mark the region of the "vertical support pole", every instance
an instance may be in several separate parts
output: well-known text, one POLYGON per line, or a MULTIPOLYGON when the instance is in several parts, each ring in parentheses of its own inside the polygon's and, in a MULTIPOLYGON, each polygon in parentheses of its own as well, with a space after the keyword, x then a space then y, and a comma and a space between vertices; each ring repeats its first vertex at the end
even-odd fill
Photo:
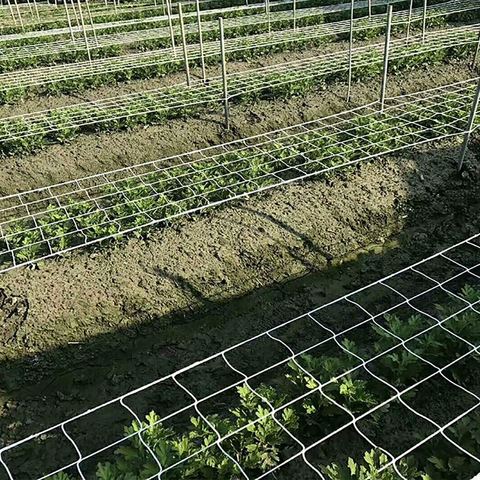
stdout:
POLYGON ((407 24, 406 37, 407 41, 409 40, 411 29, 411 25, 413 9, 413 0, 410 0, 408 17, 407 24))
POLYGON ((15 3, 16 10, 19 20, 20 25, 23 31, 24 29, 24 25, 23 21, 19 7, 17 0, 14 0, 14 5, 15 3))
POLYGON ((297 29, 296 15, 297 5, 297 0, 293 0, 293 28, 295 32, 297 29))
POLYGON ((199 45, 201 62, 202 78, 205 83, 206 81, 206 73, 204 53, 202 28, 201 21, 200 4, 199 0, 196 0, 196 10, 198 27, 199 41, 199 45))
POLYGON ((17 21, 14 13, 13 8, 11 4, 10 0, 7 0, 7 2, 9 9, 11 15, 15 26, 17 25, 17 21))
POLYGON ((89 1, 87 0, 85 0, 85 4, 87 9, 87 11, 89 18, 90 24, 93 34, 96 46, 98 47, 99 46, 94 24, 93 19, 89 5, 89 1))
POLYGON ((427 0, 424 0, 423 5, 422 25, 422 43, 426 42, 425 41, 426 31, 426 27, 427 7, 427 0))
POLYGON ((33 19, 34 15, 34 14, 31 3, 30 4, 30 0, 26 0, 27 5, 31 16, 32 16, 33 19))
POLYGON ((389 55, 390 47, 391 31, 393 11, 393 6, 390 5, 388 8, 387 19, 387 26, 385 40, 384 54, 383 71, 381 88, 380 101, 380 112, 383 113, 385 100, 387 83, 388 73, 389 55))
POLYGON ((190 86, 191 84, 189 64, 188 55, 188 51, 186 39, 183 17, 182 5, 179 1, 178 6, 178 10, 179 20, 183 49, 185 68, 186 77, 187 85, 190 86))
POLYGON ((80 27, 80 23, 79 18, 77 14, 76 8, 75 7, 74 0, 70 0, 73 12, 75 16, 77 26, 80 27))
POLYGON ((352 67, 353 45, 353 35, 354 5, 354 0, 351 0, 350 13, 350 26, 349 43, 348 66, 348 76, 347 99, 347 104, 351 99, 352 75, 352 67))
POLYGON ((40 16, 37 3, 36 0, 33 0, 34 7, 36 15, 38 21, 40 21, 40 16))
POLYGON ((220 46, 221 60, 222 70, 223 88, 224 106, 225 128, 230 130, 229 104, 228 99, 228 94, 227 73, 225 55, 225 49, 224 30, 223 19, 221 16, 219 19, 219 28, 220 46))
POLYGON ((476 47, 474 55, 472 62, 471 69, 473 70, 475 67, 477 62, 478 56, 480 49, 480 30, 479 33, 476 47))
POLYGON ((368 14, 369 20, 372 16, 372 0, 368 0, 368 14))
POLYGON ((173 54, 174 57, 176 57, 176 53, 175 38, 173 30, 172 17, 171 4, 171 0, 166 0, 167 9, 167 13, 169 26, 170 36, 173 54))
POLYGON ((267 15, 268 31, 269 35, 271 32, 271 23, 270 8, 270 4, 269 0, 266 0, 266 11, 267 15))
POLYGON ((458 171, 462 170, 463 165, 467 150, 468 145, 474 125, 475 119, 477 113, 480 100, 480 79, 477 84, 476 90, 470 112, 469 118, 467 124, 467 128, 464 134, 464 137, 460 153, 460 156, 458 164, 458 171))
POLYGON ((72 42, 75 42, 75 39, 71 22, 70 14, 68 9, 67 2, 64 2, 65 9, 66 13, 67 20, 70 32, 70 34, 72 42))
POLYGON ((82 10, 81 5, 81 0, 77 0, 78 2, 78 8, 82 27, 84 39, 87 51, 88 59, 91 64, 92 60, 90 50, 87 33, 86 31, 84 19, 82 10))

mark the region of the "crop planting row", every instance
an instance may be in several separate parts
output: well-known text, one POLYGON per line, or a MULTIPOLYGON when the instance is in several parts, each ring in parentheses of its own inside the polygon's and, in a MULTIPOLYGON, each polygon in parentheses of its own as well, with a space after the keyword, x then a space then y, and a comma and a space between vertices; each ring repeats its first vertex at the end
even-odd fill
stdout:
MULTIPOLYGON (((329 480, 464 480, 472 478, 480 471, 478 426, 480 419, 478 373, 480 333, 480 238, 479 234, 432 257, 215 354, 185 368, 0 450, 9 478, 17 478, 15 453, 48 459, 48 469, 42 471, 45 479, 70 480, 81 478, 116 479, 189 479, 202 480, 319 478, 329 480), (111 419, 127 415, 134 421, 125 429, 123 438, 111 419), (98 441, 96 427, 98 420, 105 430, 107 417, 112 433, 98 441), (51 445, 62 446, 65 455, 60 459, 51 458, 51 445)), ((40 472, 30 471, 38 479, 40 472)))
MULTIPOLYGON (((173 53, 172 48, 148 52, 138 53, 105 59, 97 59, 92 62, 86 62, 10 72, 0 73, 0 103, 14 103, 20 99, 33 94, 50 94, 69 93, 122 81, 151 78, 184 69, 183 53, 179 45, 173 53)), ((304 49, 343 37, 349 33, 350 21, 343 21, 333 24, 306 27, 290 30, 226 39, 225 50, 227 59, 247 60, 263 54, 304 49)), ((383 33, 385 26, 378 26, 386 20, 383 15, 365 19, 359 19, 354 22, 354 39, 372 38, 383 33)), ((220 61, 218 41, 210 41, 203 44, 204 60, 211 65, 220 61)), ((189 61, 192 65, 200 63, 201 51, 199 44, 189 44, 187 48, 189 61)), ((393 19, 395 32, 402 32, 408 27, 402 23, 403 15, 396 14, 393 19)), ((422 23, 421 16, 421 9, 416 9, 412 13, 411 31, 422 23)), ((438 26, 445 20, 442 16, 428 16, 427 26, 438 26)))
POLYGON ((243 196, 348 165, 389 152, 463 132, 472 100, 474 82, 470 81, 436 89, 416 95, 394 99, 383 114, 377 114, 377 104, 307 124, 244 141, 105 174, 3 198, 0 203, 2 271, 110 237, 159 223, 243 196))
MULTIPOLYGON (((129 7, 128 11, 121 12, 117 7, 117 14, 110 7, 107 12, 97 11, 90 5, 91 17, 93 22, 97 29, 110 28, 115 28, 115 24, 133 22, 147 23, 161 15, 165 18, 165 0, 158 0, 157 6, 129 7)), ((62 29, 68 31, 68 23, 63 5, 61 9, 55 9, 58 18, 39 22, 34 18, 35 23, 24 22, 23 30, 20 25, 13 23, 11 15, 4 20, 4 26, 0 28, 0 32, 5 35, 18 36, 24 35, 28 36, 30 32, 34 35, 43 31, 62 29), (5 25, 8 21, 9 25, 5 25)), ((203 16, 213 15, 222 10, 226 16, 230 15, 235 16, 250 15, 261 8, 265 9, 264 2, 250 1, 246 4, 245 0, 234 0, 230 2, 221 1, 200 2, 200 9, 203 16)), ((297 8, 326 6, 342 3, 346 0, 297 0, 297 8)), ((292 0, 281 0, 270 2, 270 11, 288 10, 292 8, 292 0)), ((192 13, 196 10, 195 2, 182 2, 183 11, 187 14, 192 13)), ((79 16, 77 12, 69 8, 69 14, 74 23, 78 23, 79 16)), ((178 13, 178 8, 176 3, 172 5, 172 14, 178 13)), ((90 20, 90 16, 86 17, 90 20)))
MULTIPOLYGON (((88 59, 88 52, 84 41, 58 41, 47 44, 29 45, 0 49, 0 71, 4 71, 27 67, 46 65, 60 62, 72 62, 88 59)), ((115 56, 125 52, 125 49, 153 49, 171 46, 170 31, 167 27, 120 34, 97 36, 98 46, 93 38, 90 38, 89 50, 92 58, 115 56)), ((225 36, 230 37, 243 36, 276 30, 284 30, 292 27, 293 17, 292 12, 276 12, 269 15, 262 14, 241 18, 226 19, 225 24, 225 36)), ((350 11, 344 9, 324 16, 325 11, 321 8, 299 10, 296 16, 298 26, 312 25, 322 23, 326 20, 333 22, 350 17, 350 11)), ((456 12, 458 4, 463 5, 468 4, 467 9, 478 9, 478 3, 474 0, 455 0, 441 7, 442 15, 456 12)), ((214 21, 202 22, 203 35, 205 40, 218 39, 218 22, 214 21)), ((185 29, 188 42, 193 43, 198 41, 198 32, 196 24, 186 24, 185 29)), ((387 1, 383 0, 376 0, 377 4, 374 8, 375 12, 385 12, 387 1)), ((358 8, 357 13, 364 16, 367 14, 366 7, 367 2, 363 0, 356 5, 364 5, 365 12, 358 8)), ((404 0, 397 0, 405 5, 409 4, 404 0)))
MULTIPOLYGON (((72 30, 82 41, 84 29, 79 19, 73 22, 72 29, 68 28, 34 31, 0 36, 0 42, 3 47, 41 43, 64 39, 70 39, 72 30)), ((87 34, 93 34, 93 28, 97 36, 111 33, 115 33, 144 30, 169 25, 168 16, 164 14, 151 17, 90 25, 89 21, 84 27, 87 34)), ((231 7, 208 11, 201 10, 202 21, 214 20, 220 17, 227 18, 243 17, 249 15, 256 15, 265 12, 265 5, 253 5, 239 7, 231 7)), ((333 6, 345 2, 319 2, 315 0, 300 0, 296 6, 298 10, 310 7, 317 7, 324 3, 326 12, 331 10, 335 12, 347 8, 347 4, 333 6)), ((293 1, 282 1, 269 4, 269 12, 292 10, 293 1)), ((183 20, 185 24, 197 22, 197 12, 183 12, 183 20)), ((178 27, 179 19, 174 12, 171 18, 173 25, 178 27)))
MULTIPOLYGON (((103 100, 41 112, 0 119, 0 149, 4 154, 27 153, 51 143, 68 141, 80 133, 104 130, 109 131, 161 123, 173 118, 195 115, 207 108, 218 108, 224 98, 222 77, 217 77, 206 83, 199 81, 189 87, 184 84, 103 100)), ((339 53, 233 74, 228 78, 229 99, 236 101, 251 101, 261 98, 283 98, 304 94, 325 84, 340 79, 349 66, 348 52, 339 53)), ((389 66, 391 72, 414 68, 420 65, 439 63, 451 58, 462 58, 473 53, 477 40, 479 27, 472 30, 461 28, 429 35, 423 44, 420 39, 411 38, 406 47, 406 40, 400 40, 393 44, 389 66)), ((352 71, 354 80, 364 80, 379 74, 382 69, 382 44, 355 49, 352 56, 352 71)))

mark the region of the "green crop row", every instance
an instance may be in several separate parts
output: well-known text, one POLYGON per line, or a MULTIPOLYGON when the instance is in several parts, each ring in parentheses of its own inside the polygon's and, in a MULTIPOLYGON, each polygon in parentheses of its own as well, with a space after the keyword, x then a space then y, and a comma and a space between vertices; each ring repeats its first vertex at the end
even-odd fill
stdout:
MULTIPOLYGON (((88 53, 83 46, 79 49, 65 48, 65 50, 48 54, 25 56, 6 55, 8 48, 0 58, 0 72, 50 65, 60 63, 71 63, 88 60, 88 53)), ((171 41, 169 36, 165 36, 127 43, 103 46, 92 48, 90 52, 92 58, 106 58, 123 54, 133 51, 146 51, 171 47, 171 41)), ((325 14, 321 13, 298 19, 297 23, 298 27, 316 25, 349 19, 350 11, 342 11, 325 14)), ((240 25, 236 27, 227 26, 225 30, 225 37, 230 38, 265 33, 269 32, 269 26, 267 22, 240 25)), ((272 16, 270 26, 271 30, 283 30, 292 28, 292 20, 278 19, 272 16)), ((204 41, 218 40, 218 28, 204 29, 203 36, 204 41)), ((197 32, 192 32, 187 35, 187 43, 198 43, 199 37, 197 32)), ((386 6, 377 6, 373 8, 374 13, 385 13, 386 6)), ((358 9, 357 14, 365 17, 368 13, 367 9, 358 9)), ((434 26, 438 23, 436 17, 428 21, 434 26)), ((177 44, 181 41, 179 32, 175 32, 177 44)), ((406 6, 408 1, 398 5, 406 6)))
MULTIPOLYGON (((217 18, 221 15, 225 18, 244 16, 258 13, 257 9, 249 9, 228 11, 219 13, 214 11, 215 9, 226 8, 234 6, 245 6, 245 0, 234 0, 227 2, 220 0, 216 0, 201 6, 202 14, 202 18, 206 19, 211 18, 217 18), (204 10, 212 10, 212 12, 208 12, 204 10)), ((141 11, 102 15, 97 15, 93 17, 94 24, 108 23, 116 21, 135 20, 147 19, 158 15, 163 12, 161 9, 161 0, 159 0, 159 6, 158 7, 141 11)), ((66 18, 56 21, 26 25, 23 30, 20 26, 3 27, 0 32, 4 35, 18 33, 20 34, 27 31, 56 29, 68 27, 66 18)), ((302 0, 297 7, 299 9, 346 3, 344 0, 302 0)), ((270 12, 291 10, 293 3, 271 4, 270 12)), ((98 32, 113 31, 111 32, 128 31, 129 26, 124 26, 111 29, 98 28, 98 32)), ((195 12, 195 4, 183 4, 183 12, 195 12)), ((172 4, 172 14, 178 14, 178 7, 172 4)), ((258 9, 262 8, 262 2, 250 2, 250 5, 258 5, 258 9)), ((195 22, 196 18, 190 19, 186 16, 185 21, 190 21, 195 22)), ((147 28, 140 25, 136 25, 137 28, 147 28)), ((436 0, 432 3, 436 3, 440 0, 436 0)), ((72 12, 70 17, 74 18, 72 12)), ((57 36, 49 38, 59 38, 57 36)))
MULTIPOLYGON (((104 131, 112 131, 162 123, 171 119, 196 115, 208 108, 217 108, 222 95, 222 89, 220 81, 205 87, 172 86, 162 90, 166 102, 150 94, 135 97, 127 107, 106 107, 99 111, 100 116, 95 118, 89 105, 53 110, 35 120, 35 125, 22 118, 1 121, 0 134, 4 139, 0 145, 0 152, 6 155, 30 153, 49 144, 67 142, 81 133, 104 131), (168 107, 174 99, 177 106, 168 107), (102 118, 114 119, 103 122, 102 118)), ((259 99, 284 98, 305 94, 322 86, 327 82, 336 81, 344 75, 345 67, 318 78, 305 78, 304 72, 262 73, 260 78, 251 76, 248 81, 262 80, 263 89, 251 90, 242 85, 242 93, 234 96, 235 88, 229 89, 233 102, 251 102, 259 99)), ((470 44, 393 59, 390 64, 391 71, 403 70, 421 65, 439 63, 448 59, 464 57, 472 52, 474 45, 470 44)), ((378 51, 374 50, 364 56, 363 66, 354 66, 352 73, 354 80, 371 78, 381 72, 382 66, 378 51)), ((405 54, 415 53, 419 46, 413 44, 404 49, 405 54)))
MULTIPOLYGON (((445 413, 437 411, 448 407, 448 392, 456 398, 459 389, 437 376, 437 383, 414 385, 431 376, 431 364, 441 366, 448 365, 465 352, 467 345, 453 335, 459 335, 475 345, 480 343, 480 315, 472 310, 456 314, 457 298, 451 297, 436 306, 435 317, 448 318, 443 325, 449 332, 437 326, 427 316, 386 314, 373 324, 354 328, 342 336, 342 350, 331 340, 268 373, 272 377, 253 389, 246 383, 234 388, 228 404, 234 406, 227 409, 219 398, 217 407, 222 413, 191 417, 188 424, 171 418, 166 426, 153 410, 142 423, 135 421, 124 430, 127 438, 111 456, 112 460, 96 465, 96 479, 101 480, 131 480, 154 477, 160 470, 153 456, 162 464, 162 480, 230 480, 244 477, 232 459, 239 463, 249 478, 258 478, 295 454, 299 447, 287 432, 299 438, 308 446, 352 421, 343 408, 356 417, 376 409, 357 424, 357 428, 367 433, 381 447, 396 426, 403 433, 395 438, 396 450, 406 451, 413 442, 427 438, 432 430, 418 422, 408 440, 404 439, 405 408, 393 400, 396 392, 365 371, 359 358, 376 358, 367 368, 399 391, 411 388, 402 398, 404 402, 423 412, 426 406, 431 406, 426 416, 445 418, 445 413), (218 440, 212 425, 223 440, 221 446, 226 455, 215 444, 218 440), (408 350, 399 340, 408 341, 408 350), (271 408, 278 410, 273 419, 271 408), (442 381, 448 384, 446 393, 442 381)), ((478 463, 438 435, 397 463, 398 472, 410 480, 464 480, 478 473, 478 463)), ((393 467, 386 467, 389 460, 380 450, 367 452, 361 464, 351 458, 343 464, 329 464, 329 454, 317 448, 307 453, 307 457, 330 480, 399 480, 399 476, 393 467)), ((476 412, 445 430, 446 435, 474 454, 480 447, 480 413, 476 412)), ((444 370, 443 376, 468 389, 478 373, 479 357, 472 355, 470 361, 444 370)), ((354 434, 346 442, 344 437, 327 439, 341 458, 360 448, 356 443, 354 434)), ((281 480, 303 477, 308 468, 297 463, 296 469, 278 470, 275 477, 281 480)), ((461 289, 460 296, 472 304, 480 301, 480 287, 467 285, 461 289)), ((73 480, 75 474, 63 472, 52 480, 73 480)), ((315 331, 308 333, 315 339, 315 331)))
POLYGON ((419 109, 414 105, 408 105, 388 116, 361 116, 350 119, 348 133, 338 133, 321 130, 299 135, 293 145, 285 145, 280 141, 274 144, 267 144, 260 149, 235 150, 215 158, 154 172, 139 178, 126 179, 109 186, 98 187, 100 198, 96 201, 67 197, 64 209, 52 200, 50 204, 42 205, 46 210, 34 220, 13 221, 3 225, 3 237, 0 241, 0 266, 7 268, 12 265, 14 255, 16 264, 34 261, 55 253, 113 236, 120 236, 121 232, 139 229, 154 222, 165 223, 165 219, 176 217, 198 210, 206 205, 227 200, 278 184, 278 177, 300 175, 295 166, 312 175, 329 167, 333 167, 400 148, 407 142, 415 143, 417 139, 412 124, 423 127, 422 137, 438 137, 438 133, 453 134, 464 128, 470 107, 469 100, 452 94, 445 97, 449 104, 447 113, 443 102, 435 113, 419 109), (459 119, 452 123, 452 118, 459 119))
MULTIPOLYGON (((160 77, 183 70, 184 66, 183 60, 173 58, 167 49, 159 58, 158 63, 135 67, 121 66, 117 71, 113 70, 107 73, 86 73, 84 77, 70 79, 61 77, 58 81, 28 86, 18 86, 11 88, 0 87, 0 103, 13 104, 32 95, 54 95, 78 92, 91 88, 107 85, 114 85, 119 82, 160 77), (169 59, 165 60, 168 54, 169 59)), ((322 35, 315 38, 309 38, 298 40, 291 37, 286 37, 284 42, 280 41, 264 45, 244 45, 244 48, 226 52, 226 60, 237 60, 246 61, 260 56, 288 51, 299 51, 321 45, 329 41, 342 40, 346 37, 344 33, 330 36, 322 35)), ((354 38, 362 40, 379 36, 384 33, 384 27, 361 30, 355 32, 354 38)), ((429 19, 429 27, 438 27, 444 25, 445 21, 442 17, 429 19)), ((219 56, 211 55, 205 58, 206 63, 212 65, 217 64, 220 60, 219 56)), ((194 58, 189 60, 192 66, 199 64, 200 58, 194 58)), ((404 30, 406 26, 402 25, 394 28, 399 33, 404 30)), ((368 19, 360 22, 359 28, 368 25, 368 19)), ((420 26, 420 22, 412 22, 412 31, 418 26, 420 26)))
MULTIPOLYGON (((98 26, 95 30, 96 35, 103 35, 117 33, 124 33, 132 31, 137 31, 168 26, 168 20, 153 20, 145 22, 106 27, 98 26)), ((28 37, 12 39, 2 39, 0 36, 0 44, 2 48, 43 43, 47 43, 70 38, 70 34, 67 32, 63 35, 47 35, 35 37, 28 37)), ((220 12, 202 12, 202 21, 216 20, 220 17, 227 18, 235 18, 259 14, 264 12, 264 6, 258 5, 257 9, 236 10, 220 12)), ((329 0, 303 0, 299 9, 315 7, 325 5, 330 5, 329 0)), ((285 3, 272 6, 270 12, 282 11, 287 11, 292 9, 292 3, 285 3)), ((174 8, 172 22, 175 28, 179 29, 178 13, 176 8, 174 8)), ((187 15, 183 19, 185 24, 197 22, 196 16, 187 15)), ((341 0, 333 3, 343 3, 343 0, 341 0)), ((137 19, 145 18, 144 14, 137 19)), ((192 10, 192 6, 186 10, 192 10)), ((153 15, 146 15, 147 18, 153 15)))

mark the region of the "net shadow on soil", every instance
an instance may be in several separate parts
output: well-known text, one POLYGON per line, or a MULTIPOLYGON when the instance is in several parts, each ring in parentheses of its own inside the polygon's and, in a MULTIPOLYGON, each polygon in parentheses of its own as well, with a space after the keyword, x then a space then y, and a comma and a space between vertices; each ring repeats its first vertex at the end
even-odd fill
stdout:
MULTIPOLYGON (((186 366, 232 344, 248 338, 348 292, 361 285, 366 284, 416 261, 479 230, 480 215, 469 217, 472 211, 479 211, 477 194, 477 205, 461 205, 454 190, 448 204, 453 209, 438 226, 439 218, 429 219, 431 212, 427 207, 431 199, 415 205, 403 229, 395 238, 398 243, 398 249, 365 253, 343 264, 332 264, 333 259, 306 234, 295 230, 277 219, 242 204, 240 208, 269 221, 294 234, 311 249, 325 257, 328 268, 314 272, 315 266, 305 260, 305 267, 312 272, 305 277, 260 288, 243 297, 221 301, 212 301, 180 275, 173 275, 161 270, 156 271, 159 278, 168 278, 188 297, 196 298, 202 306, 197 309, 177 311, 163 317, 153 316, 147 318, 140 312, 132 314, 139 319, 133 326, 93 337, 83 344, 70 344, 36 355, 25 355, 14 360, 4 359, 0 361, 0 431, 5 432, 4 442, 9 443, 89 408, 186 366), (419 227, 430 235, 430 242, 412 242, 411 234, 419 227)), ((118 435, 131 420, 124 412, 112 407, 83 431, 72 432, 78 440, 93 449, 96 441, 101 444, 118 435)), ((76 454, 66 447, 61 455, 57 445, 55 457, 41 458, 30 450, 23 451, 15 461, 21 463, 22 478, 37 478, 28 474, 41 465, 46 470, 62 461, 68 462, 76 454)), ((157 407, 158 394, 152 392, 151 398, 143 398, 134 406, 143 413, 157 407)), ((182 393, 173 385, 166 385, 165 409, 168 402, 182 404, 182 393)), ((432 148, 434 155, 450 158, 451 152, 432 148)), ((295 249, 291 249, 291 256, 298 259, 295 249)), ((4 472, 0 470, 0 480, 6 479, 4 472)), ((22 341, 14 337, 18 349, 22 341)), ((472 149, 477 152, 478 143, 473 143, 472 149)))

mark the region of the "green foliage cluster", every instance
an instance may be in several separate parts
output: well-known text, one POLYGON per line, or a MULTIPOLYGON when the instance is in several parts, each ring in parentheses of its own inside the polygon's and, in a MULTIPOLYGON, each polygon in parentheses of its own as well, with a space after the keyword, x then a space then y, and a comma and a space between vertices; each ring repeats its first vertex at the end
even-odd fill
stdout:
MULTIPOLYGON (((113 105, 92 112, 91 105, 70 107, 50 111, 30 120, 20 117, 0 121, 0 134, 4 139, 0 145, 0 153, 7 155, 30 153, 49 144, 68 142, 80 133, 119 130, 162 123, 168 120, 196 115, 206 108, 215 108, 223 94, 221 82, 217 81, 200 87, 173 86, 163 89, 161 97, 150 94, 138 95, 130 101, 129 105, 120 107, 113 105)), ((259 99, 286 98, 302 95, 342 78, 344 73, 341 69, 315 78, 307 78, 302 69, 285 72, 259 73, 251 76, 247 81, 263 87, 250 90, 243 84, 238 94, 234 85, 235 79, 230 79, 229 90, 232 102, 251 102, 259 99)), ((445 61, 451 58, 464 57, 474 49, 473 44, 447 48, 423 54, 419 45, 413 44, 405 49, 405 56, 393 58, 390 63, 390 69, 395 72, 445 61)), ((368 79, 382 72, 382 65, 380 55, 376 50, 364 54, 361 60, 362 66, 354 66, 352 74, 354 80, 368 79)), ((124 77, 128 78, 128 72, 124 72, 124 77)))
MULTIPOLYGON (((236 150, 207 159, 154 172, 139 178, 117 181, 112 187, 101 187, 96 203, 87 199, 71 198, 70 203, 61 208, 52 200, 47 211, 37 216, 35 224, 32 220, 12 222, 3 230, 9 244, 3 239, 0 244, 1 260, 9 265, 13 260, 9 251, 14 250, 16 263, 31 261, 47 256, 50 248, 56 252, 104 238, 114 236, 120 232, 139 228, 200 209, 205 205, 220 202, 277 184, 280 177, 290 178, 301 175, 294 167, 299 167, 308 174, 314 174, 328 167, 332 167, 397 149, 416 139, 411 123, 424 126, 423 137, 437 137, 439 131, 443 133, 454 133, 464 126, 470 106, 466 100, 452 93, 447 99, 452 106, 449 112, 445 112, 443 103, 435 115, 413 105, 403 106, 401 112, 393 111, 392 115, 364 116, 353 117, 349 122, 349 132, 335 133, 325 129, 299 134, 293 139, 266 144, 259 148, 236 150), (459 118, 455 124, 450 123, 452 118, 459 118)), ((69 130, 60 129, 65 136, 73 133, 69 130)), ((29 148, 27 136, 24 148, 29 148)))
MULTIPOLYGON (((378 388, 379 382, 369 375, 363 375, 356 356, 361 354, 361 350, 352 339, 345 338, 342 343, 345 352, 323 355, 305 354, 287 364, 282 377, 274 381, 275 386, 262 384, 253 391, 247 383, 236 387, 236 407, 228 409, 225 414, 202 417, 191 417, 189 423, 166 427, 153 410, 142 423, 136 422, 125 428, 126 441, 116 450, 112 461, 97 464, 96 477, 100 480, 134 480, 153 477, 158 471, 158 466, 151 453, 156 456, 165 470, 161 476, 167 480, 231 480, 239 477, 240 473, 232 458, 239 463, 250 478, 258 476, 272 469, 295 452, 293 439, 285 430, 312 442, 349 421, 349 417, 329 399, 355 414, 361 414, 376 408, 379 413, 389 412, 389 404, 383 405, 394 394, 393 390, 386 393, 378 388), (223 440, 221 446, 228 456, 216 445, 218 438, 210 426, 212 424, 223 440), (273 419, 270 406, 279 411, 273 419), (287 400, 298 397, 302 400, 292 403, 287 400)), ((398 338, 407 340, 418 334, 418 341, 408 345, 411 350, 426 359, 441 358, 447 348, 449 357, 454 358, 460 354, 458 344, 442 342, 450 337, 440 328, 428 330, 428 321, 417 315, 402 319, 394 315, 383 317, 383 328, 374 328, 377 340, 374 346, 374 355, 394 348, 405 353, 396 357, 409 358, 409 370, 415 362, 422 374, 403 379, 393 353, 380 358, 380 375, 401 390, 426 376, 425 368, 427 364, 419 360, 399 343, 398 338)), ((438 436, 396 464, 399 472, 410 480, 463 480, 476 474, 477 464, 438 436)), ((388 457, 379 450, 372 450, 364 453, 360 461, 350 458, 344 462, 325 465, 328 454, 319 452, 322 473, 330 480, 396 480, 400 478, 394 468, 390 466, 388 457)), ((464 448, 475 453, 480 446, 480 412, 456 422, 446 433, 464 448)), ((471 313, 458 313, 444 324, 451 331, 477 344, 480 340, 479 314, 473 317, 471 313)), ((480 301, 480 288, 465 284, 461 293, 468 301, 480 301)), ((417 398, 421 404, 430 400, 430 393, 426 396, 417 388, 409 392, 407 402, 417 398)), ((382 423, 377 415, 370 413, 368 421, 382 431, 382 423)), ((451 314, 449 304, 436 306, 440 315, 451 314)), ((468 387, 464 371, 455 381, 468 387)), ((346 453, 350 450, 350 445, 341 444, 338 448, 346 453)), ((74 480, 65 473, 54 480, 74 480)))

